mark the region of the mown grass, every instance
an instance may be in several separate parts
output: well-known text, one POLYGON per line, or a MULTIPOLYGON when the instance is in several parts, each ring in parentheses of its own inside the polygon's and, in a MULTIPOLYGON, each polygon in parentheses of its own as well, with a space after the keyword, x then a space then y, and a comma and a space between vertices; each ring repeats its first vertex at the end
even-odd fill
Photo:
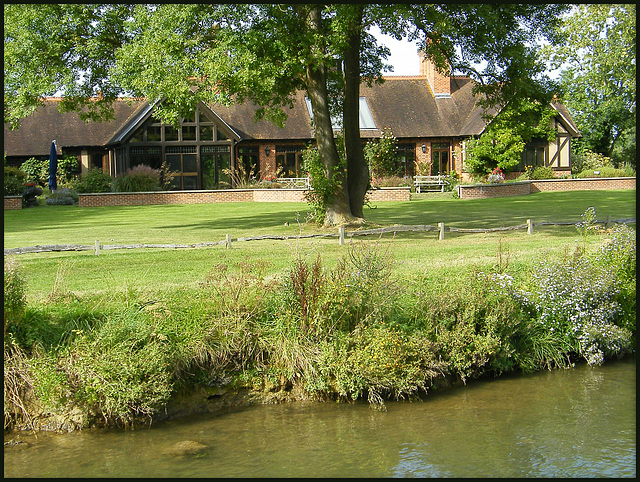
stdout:
MULTIPOLYGON (((5 212, 5 248, 52 244, 78 244, 93 245, 97 238, 101 244, 189 244, 222 240, 227 232, 235 238, 264 235, 288 235, 335 232, 304 222, 307 205, 300 203, 221 203, 217 204, 90 208, 72 206, 49 206, 5 212)), ((288 268, 299 254, 314 257, 319 252, 330 266, 346 250, 338 245, 337 238, 315 239, 299 239, 234 242, 230 251, 222 246, 194 249, 161 249, 103 250, 97 258, 92 251, 27 254, 18 256, 29 282, 29 299, 41 299, 62 283, 67 290, 75 292, 104 292, 131 289, 153 289, 181 286, 194 287, 207 276, 212 267, 226 261, 233 263, 246 259, 262 259, 270 262, 269 272, 276 273, 288 268)), ((409 202, 385 202, 365 209, 368 227, 445 223, 446 227, 487 228, 520 225, 530 218, 537 222, 579 222, 586 208, 593 205, 599 219, 635 217, 635 191, 578 191, 580 192, 540 193, 524 197, 477 200, 455 200, 449 194, 424 194, 409 202)), ((559 255, 576 247, 578 236, 574 226, 542 226, 536 228, 534 236, 528 236, 523 230, 480 234, 448 232, 444 241, 439 241, 437 232, 385 234, 380 241, 392 243, 398 271, 406 276, 473 265, 485 266, 498 262, 499 251, 503 252, 503 263, 528 264, 534 259, 552 253, 559 255)), ((378 236, 367 236, 367 242, 376 242, 378 236)), ((362 238, 353 237, 348 243, 362 238)))
MULTIPOLYGON (((83 208, 76 206, 43 206, 4 213, 4 248, 51 244, 78 244, 93 245, 97 238, 103 244, 168 243, 198 243, 224 240, 226 234, 231 234, 233 238, 262 235, 292 235, 327 231, 304 222, 309 209, 306 203, 220 203, 214 204, 140 206, 83 208)), ((365 208, 365 218, 371 225, 416 224, 437 225, 440 221, 451 227, 474 228, 490 228, 523 224, 529 217, 535 222, 579 222, 581 215, 589 205, 595 208, 599 219, 635 217, 635 190, 589 191, 538 193, 523 197, 475 200, 455 200, 450 193, 418 195, 410 202, 380 202, 365 208)))
MULTIPOLYGON (((351 239, 342 247, 335 238, 307 238, 234 242, 230 248, 103 250, 98 257, 91 251, 17 255, 26 283, 27 303, 23 313, 12 313, 5 339, 5 413, 5 424, 36 419, 40 413, 21 408, 32 394, 46 411, 62 411, 76 407, 88 416, 87 423, 127 424, 154 418, 177 391, 198 387, 236 386, 272 392, 299 387, 311 396, 346 399, 366 398, 375 406, 383 406, 383 398, 408 398, 433 387, 447 377, 463 380, 517 370, 526 371, 570 365, 574 359, 595 355, 620 356, 632 349, 635 332, 635 231, 579 233, 575 226, 540 226, 531 237, 525 230, 470 234, 450 233, 440 242, 436 232, 400 233, 351 239), (554 330, 543 324, 538 309, 499 286, 505 279, 526 292, 537 290, 532 273, 541 266, 559 266, 550 274, 556 286, 574 286, 557 292, 564 297, 554 330), (583 330, 589 344, 577 337, 570 321, 574 307, 585 303, 605 317, 599 325, 583 330), (573 280, 563 267, 584 256, 591 271, 573 280), (608 241, 614 253, 604 260, 599 254, 608 241), (597 291, 583 284, 600 279, 597 291), (585 347, 601 350, 585 355, 585 347)), ((87 209, 59 206, 5 214, 5 237, 22 246, 60 243, 91 244, 108 232, 120 233, 111 243, 193 243, 220 239, 246 215, 247 223, 232 236, 326 232, 323 228, 298 222, 304 204, 227 204, 213 205, 87 209), (40 218, 32 230, 26 221, 40 218)), ((467 202, 437 195, 406 203, 382 203, 366 212, 369 225, 436 224, 464 227, 492 227, 522 224, 524 220, 578 222, 588 206, 595 207, 598 219, 635 217, 635 191, 581 193, 547 193, 521 198, 467 202)))

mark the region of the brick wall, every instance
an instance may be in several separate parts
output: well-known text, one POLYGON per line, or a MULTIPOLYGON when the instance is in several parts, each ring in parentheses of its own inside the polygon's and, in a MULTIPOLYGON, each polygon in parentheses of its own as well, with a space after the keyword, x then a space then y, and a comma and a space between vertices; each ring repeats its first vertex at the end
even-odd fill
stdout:
POLYGON ((22 209, 22 196, 5 196, 4 199, 4 210, 11 210, 22 209))
POLYGON ((524 181, 524 182, 500 184, 461 185, 458 185, 458 194, 461 199, 479 199, 516 196, 528 195, 531 191, 531 181, 524 181))
POLYGON ((82 207, 117 206, 151 205, 174 204, 192 204, 226 202, 253 201, 251 192, 247 190, 217 190, 215 191, 174 191, 170 192, 166 191, 152 192, 128 193, 79 194, 79 198, 78 205, 82 207))
POLYGON ((257 202, 305 202, 303 189, 254 189, 256 190, 251 190, 252 198, 251 200, 257 202))
POLYGON ((583 190, 603 190, 636 189, 636 178, 592 178, 590 179, 555 179, 528 181, 500 184, 464 185, 458 185, 458 193, 461 199, 474 199, 525 195, 535 192, 560 191, 583 190))
POLYGON ((397 188, 389 188, 373 190, 368 191, 368 197, 369 201, 373 202, 390 201, 410 201, 410 187, 399 187, 397 188))
MULTIPOLYGON (((122 206, 172 204, 189 204, 231 202, 305 202, 303 189, 251 189, 245 190, 238 189, 234 190, 198 191, 172 191, 133 193, 119 193, 79 194, 79 207, 122 206)), ((410 201, 410 187, 404 188, 389 188, 370 191, 368 196, 372 202, 386 201, 410 201)))
POLYGON ((579 179, 557 179, 536 181, 532 181, 531 192, 558 191, 585 190, 606 190, 629 189, 636 189, 636 178, 624 177, 622 178, 601 178, 579 179))

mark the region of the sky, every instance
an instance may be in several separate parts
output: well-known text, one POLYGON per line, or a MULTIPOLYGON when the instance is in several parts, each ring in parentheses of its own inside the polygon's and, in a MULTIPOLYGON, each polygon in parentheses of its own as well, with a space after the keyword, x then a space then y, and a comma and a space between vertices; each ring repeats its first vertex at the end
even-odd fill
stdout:
MULTIPOLYGON (((379 43, 382 43, 390 49, 391 53, 390 57, 385 62, 394 66, 393 72, 384 72, 384 74, 396 76, 399 75, 419 75, 419 63, 417 51, 418 50, 417 43, 405 40, 399 41, 390 36, 381 34, 377 27, 373 27, 370 32, 375 36, 379 43)), ((552 79, 557 79, 560 71, 548 71, 547 73, 552 79)))
POLYGON ((384 72, 389 75, 419 75, 419 61, 417 51, 417 44, 405 40, 399 41, 390 36, 381 34, 378 29, 374 27, 371 32, 378 40, 389 48, 392 53, 386 62, 394 66, 393 72, 384 72))

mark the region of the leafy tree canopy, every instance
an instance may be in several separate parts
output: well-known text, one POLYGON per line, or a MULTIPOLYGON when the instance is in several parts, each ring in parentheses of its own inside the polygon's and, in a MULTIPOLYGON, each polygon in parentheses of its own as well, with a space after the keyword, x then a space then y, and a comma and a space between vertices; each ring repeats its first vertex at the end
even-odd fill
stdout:
POLYGON ((560 79, 565 102, 583 135, 582 142, 575 145, 611 157, 617 140, 633 133, 633 145, 635 149, 636 96, 636 4, 582 4, 576 6, 560 25, 559 34, 566 37, 566 43, 548 46, 544 51, 554 66, 562 68, 560 79))
POLYGON ((520 162, 526 143, 534 139, 543 139, 549 141, 555 139, 556 133, 550 122, 555 115, 555 111, 549 105, 531 101, 518 99, 513 101, 502 110, 491 122, 480 137, 469 142, 467 152, 466 166, 474 173, 489 173, 495 168, 499 168, 506 172, 513 170, 520 162))

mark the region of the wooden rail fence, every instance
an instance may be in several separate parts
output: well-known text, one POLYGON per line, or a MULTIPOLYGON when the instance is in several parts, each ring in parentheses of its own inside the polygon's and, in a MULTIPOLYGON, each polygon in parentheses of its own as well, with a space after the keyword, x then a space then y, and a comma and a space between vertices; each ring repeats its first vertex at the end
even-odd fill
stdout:
MULTIPOLYGON (((467 228, 447 227, 442 222, 437 225, 396 225, 387 227, 356 231, 346 232, 344 227, 338 227, 338 233, 285 235, 264 235, 233 238, 230 234, 225 234, 225 239, 220 241, 186 244, 142 244, 120 245, 101 245, 98 239, 93 245, 64 244, 58 245, 38 245, 34 246, 4 249, 4 255, 14 255, 32 253, 94 250, 95 255, 99 255, 103 250, 169 248, 169 249, 209 247, 223 245, 230 249, 234 242, 266 240, 281 240, 311 238, 331 238, 338 237, 339 245, 344 245, 346 236, 352 238, 357 236, 380 235, 387 233, 408 232, 420 232, 439 231, 439 240, 443 240, 446 232, 471 233, 479 233, 509 231, 527 229, 528 234, 534 235, 534 226, 565 225, 574 225, 579 224, 574 222, 541 222, 535 223, 529 218, 526 223, 514 226, 490 228, 467 228)), ((615 223, 636 223, 636 218, 609 219, 601 221, 595 221, 596 224, 601 224, 607 227, 615 223)))

